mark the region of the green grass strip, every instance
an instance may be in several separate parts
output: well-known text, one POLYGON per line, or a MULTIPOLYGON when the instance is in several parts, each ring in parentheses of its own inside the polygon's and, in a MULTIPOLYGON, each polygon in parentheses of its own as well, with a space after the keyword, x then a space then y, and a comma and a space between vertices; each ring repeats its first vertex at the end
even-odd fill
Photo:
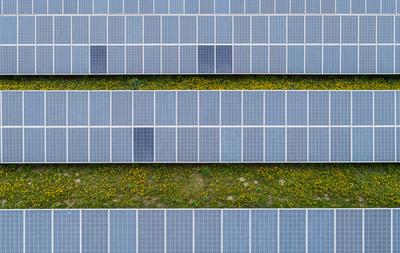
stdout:
POLYGON ((332 165, 281 165, 277 166, 263 165, 89 165, 9 166, 0 168, 0 208, 148 208, 166 207, 170 208, 227 207, 333 207, 400 207, 400 171, 397 165, 332 165))
POLYGON ((140 89, 149 90, 175 90, 190 89, 203 90, 207 89, 214 90, 221 90, 244 89, 249 90, 264 89, 268 90, 273 89, 328 90, 363 90, 367 89, 372 90, 387 90, 400 89, 400 76, 143 76, 139 77, 125 76, 115 76, 106 77, 100 76, 76 77, 72 76, 60 77, 42 77, 4 77, 0 78, 0 89, 3 90, 103 90, 136 90, 140 89))

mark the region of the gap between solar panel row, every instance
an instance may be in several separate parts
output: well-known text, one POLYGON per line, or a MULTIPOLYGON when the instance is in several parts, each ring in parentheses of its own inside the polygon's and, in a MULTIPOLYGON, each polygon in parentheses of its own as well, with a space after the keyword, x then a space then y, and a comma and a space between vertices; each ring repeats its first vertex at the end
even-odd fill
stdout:
POLYGON ((5 14, 63 14, 123 14, 150 14, 154 13, 189 14, 241 14, 245 13, 252 14, 273 14, 290 13, 294 14, 337 13, 353 13, 357 14, 370 13, 400 13, 400 0, 54 0, 50 1, 42 0, 0 0, 0 13, 5 14))
POLYGON ((117 16, 70 16, 42 17, 28 16, 14 17, 10 16, 0 17, 0 32, 5 35, 0 38, 0 75, 21 74, 161 74, 196 74, 217 73, 224 74, 269 73, 316 74, 320 73, 349 74, 400 73, 400 32, 395 32, 400 25, 400 17, 388 16, 243 16, 236 17, 226 16, 217 17, 213 16, 135 16, 131 17, 117 16))
POLYGON ((394 209, 270 209, 236 210, 225 209, 221 210, 215 209, 205 210, 175 209, 127 210, 0 210, 0 252, 85 252, 89 253, 124 252, 266 252, 369 252, 390 253, 400 252, 400 209, 394 209))
POLYGON ((2 91, 1 96, 1 162, 6 163, 125 162, 343 162, 397 162, 400 158, 400 130, 397 126, 400 119, 400 92, 392 91, 116 91, 112 92, 100 91, 2 91))

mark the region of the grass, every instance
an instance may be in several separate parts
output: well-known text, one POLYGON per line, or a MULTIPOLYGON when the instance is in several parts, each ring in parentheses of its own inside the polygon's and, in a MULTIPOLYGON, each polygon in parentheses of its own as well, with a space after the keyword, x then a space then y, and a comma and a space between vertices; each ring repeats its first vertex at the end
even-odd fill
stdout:
MULTIPOLYGON (((400 206, 400 167, 395 164, 358 164, 266 165, 231 165, 227 164, 203 165, 115 165, 14 165, 0 166, 0 208, 105 208, 182 207, 395 207, 400 206)), ((82 89, 87 90, 98 89, 102 90, 115 89, 342 89, 400 89, 400 76, 370 77, 366 76, 354 77, 309 77, 295 76, 291 77, 271 76, 213 76, 209 77, 175 76, 163 76, 127 77, 22 77, 0 78, 0 89, 5 90, 40 89, 82 89)))
POLYGON ((0 208, 107 208, 146 207, 150 208, 165 207, 331 207, 398 207, 400 203, 400 171, 397 165, 237 165, 106 165, 76 166, 72 165, 64 166, 52 165, 48 166, 7 166, 0 169, 0 208))
POLYGON ((196 89, 200 90, 209 89, 294 89, 314 90, 373 89, 379 90, 386 89, 400 89, 400 76, 343 76, 339 77, 331 76, 150 76, 134 77, 128 76, 106 77, 98 76, 96 77, 22 77, 0 78, 0 90, 24 90, 28 89, 37 90, 63 90, 67 89, 76 90, 112 90, 163 89, 175 90, 188 89, 196 89))

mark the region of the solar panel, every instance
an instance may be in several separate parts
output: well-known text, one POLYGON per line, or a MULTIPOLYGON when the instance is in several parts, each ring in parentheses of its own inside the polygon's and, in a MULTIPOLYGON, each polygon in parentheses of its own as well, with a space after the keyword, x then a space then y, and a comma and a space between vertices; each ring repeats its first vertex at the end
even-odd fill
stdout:
POLYGON ((0 9, 0 75, 41 75, 90 74, 94 75, 139 74, 396 74, 400 73, 400 40, 398 31, 400 26, 400 4, 399 0, 248 0, 51 0, 1 0, 0 9))
POLYGON ((83 252, 228 252, 236 251, 245 252, 370 252, 398 252, 400 231, 400 209, 327 209, 131 209, 113 209, 29 210, 0 210, 0 250, 6 252, 24 251, 29 252, 50 252, 54 251, 83 252))
POLYGON ((398 162, 399 130, 398 126, 400 93, 396 91, 264 91, 161 91, 4 91, 0 92, 1 116, 0 135, 1 163, 162 163, 236 162, 245 163, 370 162, 398 162))

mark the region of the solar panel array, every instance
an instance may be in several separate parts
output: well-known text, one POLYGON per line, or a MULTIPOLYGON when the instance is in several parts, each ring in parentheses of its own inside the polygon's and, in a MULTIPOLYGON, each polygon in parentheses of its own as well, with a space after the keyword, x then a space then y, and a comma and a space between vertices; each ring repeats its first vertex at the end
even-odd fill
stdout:
POLYGON ((400 74, 400 0, 138 0, 0 0, 0 75, 4 75, 129 74, 334 74, 400 74))
POLYGON ((122 210, 0 210, 0 252, 76 252, 97 253, 120 252, 247 252, 280 252, 284 253, 297 252, 365 252, 396 253, 400 252, 400 209, 243 209, 239 210, 229 209, 196 209, 169 209, 137 210, 126 209, 122 210))
POLYGON ((253 163, 358 162, 398 162, 400 158, 400 91, 395 91, 4 91, 0 93, 1 105, 1 163, 177 163, 253 163))

